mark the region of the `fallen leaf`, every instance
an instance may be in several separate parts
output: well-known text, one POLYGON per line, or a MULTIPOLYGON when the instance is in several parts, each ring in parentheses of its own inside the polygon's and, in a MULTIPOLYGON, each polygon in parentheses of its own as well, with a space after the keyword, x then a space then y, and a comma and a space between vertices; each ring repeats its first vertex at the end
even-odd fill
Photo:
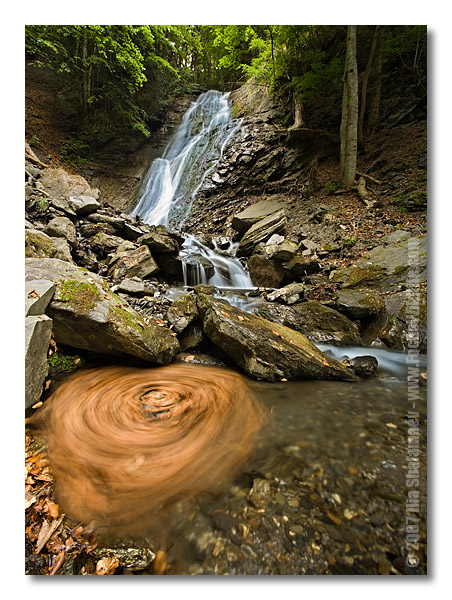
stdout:
POLYGON ((32 406, 32 409, 36 409, 42 406, 44 402, 40 401, 38 402, 32 406))
POLYGON ((55 518, 53 519, 58 518, 59 514, 59 505, 55 503, 49 501, 46 507, 46 511, 49 515, 50 517, 55 518))
POLYGON ((29 298, 33 297, 36 298, 40 298, 40 296, 35 289, 34 289, 30 291, 28 295, 29 298))
POLYGON ((80 358, 76 358, 74 362, 74 366, 75 365, 79 363, 81 359, 80 358))
POLYGON ((239 315, 237 316, 239 317, 237 317, 239 321, 244 321, 244 317, 243 317, 239 315))
POLYGON ((220 313, 227 317, 230 317, 230 314, 224 311, 220 311, 222 312, 220 313))
POLYGON ((287 382, 288 381, 287 378, 283 378, 279 381, 283 382, 287 382))
POLYGON ((41 529, 38 536, 36 551, 35 551, 37 555, 49 540, 61 523, 65 515, 61 515, 58 519, 54 519, 51 523, 45 519, 44 520, 41 529))
POLYGON ((328 362, 324 357, 322 360, 322 363, 326 366, 330 366, 328 362))
POLYGON ((187 362, 193 361, 195 358, 195 356, 194 355, 190 355, 186 357, 185 360, 187 362))
POLYGON ((52 382, 50 381, 52 380, 47 380, 45 384, 45 390, 48 390, 52 382))
POLYGON ((109 575, 113 574, 119 565, 119 560, 114 557, 108 557, 99 560, 96 565, 96 575, 109 575))
POLYGON ((112 298, 111 297, 109 294, 104 294, 104 298, 108 300, 112 298))

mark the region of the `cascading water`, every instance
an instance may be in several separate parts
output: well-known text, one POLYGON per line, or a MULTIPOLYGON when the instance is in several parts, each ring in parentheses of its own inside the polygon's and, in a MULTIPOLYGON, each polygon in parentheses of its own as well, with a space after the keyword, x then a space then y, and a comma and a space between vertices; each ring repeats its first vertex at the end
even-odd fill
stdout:
MULTIPOLYGON (((197 193, 205 180, 221 159, 225 148, 241 125, 241 120, 232 119, 228 102, 229 93, 210 90, 200 96, 196 102, 191 104, 174 136, 165 149, 162 158, 158 158, 153 162, 145 179, 143 194, 130 215, 138 216, 146 223, 153 225, 161 224, 182 229, 188 217, 197 193)), ((231 243, 229 248, 219 254, 216 244, 214 250, 207 247, 193 236, 187 235, 180 254, 183 260, 184 285, 195 285, 199 283, 206 283, 223 288, 249 289, 254 287, 250 277, 241 263, 235 256, 236 245, 231 243)))

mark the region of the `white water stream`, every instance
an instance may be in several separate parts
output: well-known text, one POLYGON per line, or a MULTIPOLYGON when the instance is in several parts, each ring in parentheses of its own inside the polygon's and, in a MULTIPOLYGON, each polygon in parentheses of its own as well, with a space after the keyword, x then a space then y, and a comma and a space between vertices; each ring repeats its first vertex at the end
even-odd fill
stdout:
MULTIPOLYGON (((146 223, 153 225, 163 225, 182 229, 189 218, 191 208, 198 192, 206 178, 210 174, 221 159, 225 148, 241 125, 241 120, 232 119, 228 102, 229 93, 210 90, 199 97, 197 101, 191 104, 175 134, 166 147, 162 157, 154 160, 145 179, 143 194, 130 215, 138 216, 146 223)), ((206 283, 222 288, 250 289, 254 287, 247 271, 235 256, 236 244, 231 244, 220 252, 215 241, 213 250, 193 236, 187 234, 180 255, 183 260, 184 284, 193 286, 199 283, 206 283)))

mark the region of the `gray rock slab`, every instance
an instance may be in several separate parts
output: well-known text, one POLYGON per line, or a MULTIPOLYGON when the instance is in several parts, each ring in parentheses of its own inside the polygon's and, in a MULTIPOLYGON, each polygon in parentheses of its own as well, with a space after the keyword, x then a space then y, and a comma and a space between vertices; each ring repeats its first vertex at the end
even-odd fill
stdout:
POLYGON ((285 208, 287 206, 283 202, 275 200, 263 200, 252 205, 233 216, 232 227, 237 231, 244 234, 253 225, 264 218, 269 216, 285 208))
POLYGON ((63 261, 55 259, 31 259, 26 259, 26 280, 46 279, 56 282, 56 290, 47 310, 47 315, 53 319, 53 331, 56 343, 104 354, 119 356, 131 355, 155 364, 168 364, 179 350, 179 343, 168 328, 159 326, 155 321, 139 314, 114 293, 102 277, 63 261))
POLYGON ((54 282, 47 280, 33 280, 25 282, 25 316, 43 315, 52 298, 56 287, 54 282))
POLYGON ((38 401, 42 393, 44 380, 48 373, 47 355, 52 331, 52 319, 45 315, 33 315, 25 318, 25 409, 29 408, 38 401))

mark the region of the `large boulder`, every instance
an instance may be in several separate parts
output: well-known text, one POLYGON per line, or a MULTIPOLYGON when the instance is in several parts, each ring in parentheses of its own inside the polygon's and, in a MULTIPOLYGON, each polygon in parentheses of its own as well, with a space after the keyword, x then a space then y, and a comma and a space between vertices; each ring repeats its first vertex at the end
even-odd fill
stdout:
POLYGON ((345 314, 349 317, 361 320, 375 317, 385 310, 385 302, 382 296, 375 293, 362 290, 348 289, 344 289, 337 292, 335 299, 337 309, 345 314))
POLYGON ((78 215, 76 216, 82 217, 94 212, 100 208, 100 203, 93 196, 85 195, 81 195, 79 196, 71 196, 68 198, 68 202, 71 208, 78 215))
POLYGON ((239 213, 234 215, 232 221, 232 227, 240 233, 244 233, 249 230, 251 226, 264 218, 269 216, 281 210, 285 209, 285 203, 274 199, 264 200, 253 204, 239 213))
POLYGON ((249 273, 252 281, 254 285, 259 287, 278 288, 285 276, 286 272, 279 263, 260 254, 253 254, 249 259, 247 264, 249 273))
MULTIPOLYGON (((98 196, 98 189, 92 189, 86 180, 82 176, 68 173, 62 168, 57 169, 47 168, 41 171, 40 182, 51 198, 58 200, 63 199, 68 201, 71 196, 85 195, 97 201, 98 196)), ((76 212, 74 208, 70 205, 70 209, 76 212)))
POLYGON ((150 248, 150 250, 156 253, 165 253, 178 254, 179 250, 179 245, 176 240, 171 237, 167 235, 162 235, 154 231, 152 231, 143 235, 137 239, 138 243, 146 245, 150 248))
POLYGON ((425 291, 417 289, 415 291, 407 290, 387 296, 385 300, 385 312, 383 318, 379 320, 379 330, 374 329, 374 335, 381 340, 389 347, 393 349, 407 351, 410 347, 417 347, 420 353, 427 353, 427 295, 425 291))
POLYGON ((361 345, 361 336, 357 325, 340 313, 316 301, 309 301, 287 306, 277 304, 269 304, 259 309, 257 314, 267 319, 303 333, 311 342, 318 344, 331 344, 340 346, 351 345, 361 345))
POLYGON ((43 315, 52 298, 55 290, 55 286, 54 282, 47 280, 33 280, 25 282, 25 316, 43 315))
POLYGON ((372 250, 364 257, 360 259, 352 266, 331 271, 330 278, 331 282, 340 283, 345 288, 366 288, 377 289, 381 291, 393 291, 406 284, 410 277, 415 278, 417 282, 427 281, 427 240, 426 236, 420 236, 416 238, 401 239, 389 245, 378 246, 372 250))
POLYGON ((133 277, 137 277, 144 279, 153 275, 158 272, 159 268, 148 247, 144 245, 132 250, 119 251, 113 258, 109 265, 108 275, 115 281, 133 277))
POLYGON ((44 229, 44 233, 45 233, 51 237, 61 238, 66 239, 71 246, 75 246, 77 243, 77 237, 76 230, 74 225, 70 219, 66 217, 56 217, 51 219, 44 229))
POLYGON ((33 315, 25 317, 25 409, 29 408, 38 401, 42 393, 44 380, 48 373, 47 355, 52 331, 52 321, 47 315, 33 315))
POLYGON ((252 225, 240 242, 237 252, 237 256, 251 256, 256 245, 262 242, 266 242, 274 233, 280 233, 284 231, 287 224, 287 220, 284 209, 271 214, 252 225))
POLYGON ((56 342, 66 345, 99 353, 121 356, 132 355, 152 363, 161 364, 168 364, 179 350, 179 343, 170 330, 137 313, 117 296, 100 276, 57 259, 26 259, 26 280, 46 279, 56 283, 56 288, 53 298, 46 311, 47 315, 53 319, 53 330, 56 342))
POLYGON ((25 254, 26 258, 55 258, 73 263, 72 259, 70 247, 66 239, 50 237, 42 231, 31 229, 27 229, 25 232, 25 254))
POLYGON ((174 301, 168 311, 167 315, 167 319, 169 323, 177 333, 182 333, 187 327, 191 323, 199 317, 197 306, 196 297, 195 293, 189 293, 182 298, 174 301))
POLYGON ((203 330, 207 337, 220 348, 239 366, 250 376, 257 379, 272 381, 283 379, 307 378, 326 379, 338 379, 351 381, 355 378, 346 367, 339 362, 330 358, 323 353, 302 334, 294 330, 233 307, 226 302, 201 294, 197 296, 198 309, 203 321, 203 330))

